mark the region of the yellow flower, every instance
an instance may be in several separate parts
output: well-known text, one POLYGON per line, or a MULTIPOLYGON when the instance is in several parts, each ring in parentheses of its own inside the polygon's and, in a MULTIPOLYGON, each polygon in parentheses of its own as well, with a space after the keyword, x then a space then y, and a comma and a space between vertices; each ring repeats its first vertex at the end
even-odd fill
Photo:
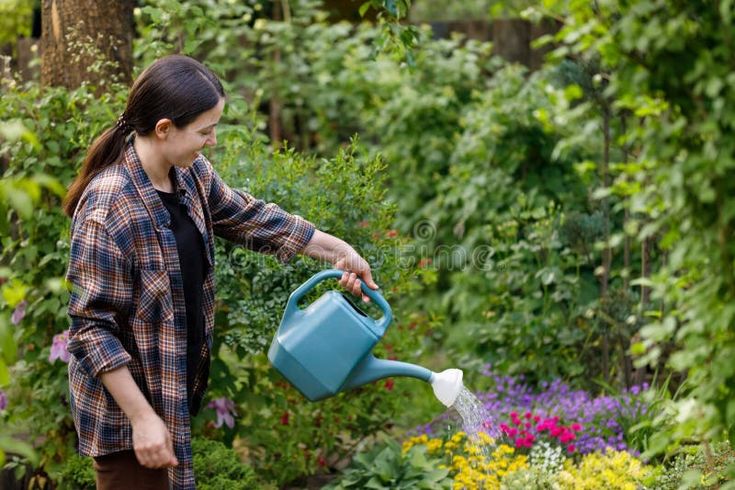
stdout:
POLYGON ((562 490, 593 490, 601 488, 613 490, 634 490, 639 487, 639 482, 647 476, 651 469, 629 453, 624 451, 616 451, 609 448, 604 455, 598 452, 585 455, 580 463, 576 467, 569 459, 565 462, 564 469, 556 476, 562 490))

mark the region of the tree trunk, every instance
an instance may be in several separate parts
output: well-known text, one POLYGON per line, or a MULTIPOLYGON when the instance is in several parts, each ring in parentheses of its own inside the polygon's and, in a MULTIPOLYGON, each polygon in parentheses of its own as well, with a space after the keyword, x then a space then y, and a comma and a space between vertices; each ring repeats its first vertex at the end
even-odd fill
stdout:
POLYGON ((83 82, 87 82, 102 90, 111 82, 130 83, 132 67, 133 12, 134 0, 118 0, 111 2, 99 0, 42 0, 41 69, 41 84, 47 86, 61 86, 71 89, 79 87, 83 82))

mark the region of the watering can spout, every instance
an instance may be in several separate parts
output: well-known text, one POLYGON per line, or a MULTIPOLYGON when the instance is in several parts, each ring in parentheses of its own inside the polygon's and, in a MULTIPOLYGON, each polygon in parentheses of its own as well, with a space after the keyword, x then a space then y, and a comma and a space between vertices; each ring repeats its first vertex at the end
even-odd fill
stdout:
POLYGON ((429 370, 423 367, 405 362, 377 359, 370 353, 355 369, 349 378, 345 382, 344 388, 350 389, 378 380, 389 377, 398 376, 413 377, 428 382, 431 380, 433 373, 429 370))

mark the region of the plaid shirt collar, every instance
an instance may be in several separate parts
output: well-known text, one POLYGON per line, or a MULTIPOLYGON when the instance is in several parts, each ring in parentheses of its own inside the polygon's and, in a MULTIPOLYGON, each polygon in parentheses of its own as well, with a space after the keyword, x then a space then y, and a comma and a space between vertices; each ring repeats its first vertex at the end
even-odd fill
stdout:
MULTIPOLYGON (((148 212, 152 217, 157 230, 170 227, 171 223, 170 216, 145 170, 131 140, 125 150, 124 162, 136 191, 141 197, 148 212)), ((197 228, 202 235, 207 251, 208 267, 214 266, 213 253, 209 245, 209 237, 201 206, 186 189, 196 189, 197 183, 189 176, 185 181, 184 171, 178 167, 174 165, 171 170, 174 174, 174 179, 176 186, 176 191, 179 195, 180 200, 186 207, 197 228)))

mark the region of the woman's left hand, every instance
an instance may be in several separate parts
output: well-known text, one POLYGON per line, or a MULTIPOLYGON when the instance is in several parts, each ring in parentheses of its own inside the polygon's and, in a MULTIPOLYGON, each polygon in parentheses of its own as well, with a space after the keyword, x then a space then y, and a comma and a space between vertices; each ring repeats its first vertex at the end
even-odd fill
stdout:
POLYGON ((380 288, 373 280, 368 262, 364 259, 354 250, 349 250, 334 262, 334 267, 341 270, 345 271, 339 282, 342 287, 351 292, 356 296, 361 296, 364 302, 370 302, 370 298, 362 292, 361 283, 361 279, 372 289, 376 290, 380 288))

